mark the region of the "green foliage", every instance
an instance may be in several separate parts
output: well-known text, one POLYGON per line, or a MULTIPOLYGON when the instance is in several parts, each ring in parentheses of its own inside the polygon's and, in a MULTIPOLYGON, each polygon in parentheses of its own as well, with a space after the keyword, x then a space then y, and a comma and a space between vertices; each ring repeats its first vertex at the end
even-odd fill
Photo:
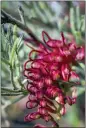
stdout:
MULTIPOLYGON (((10 29, 10 25, 8 31, 7 30, 7 34, 5 34, 3 28, 2 29, 2 36, 1 47, 2 45, 1 49, 2 55, 1 62, 5 64, 5 66, 6 64, 9 70, 10 70, 10 74, 9 74, 11 78, 14 89, 16 89, 16 86, 14 80, 15 76, 14 78, 14 72, 16 76, 16 77, 20 77, 20 66, 19 55, 19 51, 22 44, 22 37, 19 37, 19 39, 16 35, 17 30, 17 26, 15 25, 16 26, 11 26, 11 27, 10 29), (13 30, 13 37, 12 34, 12 28, 13 30)), ((22 85, 21 83, 20 86, 22 85)))
MULTIPOLYGON (((20 26, 16 23, 15 25, 12 20, 8 23, 7 22, 7 17, 4 22, 7 24, 2 24, 1 29, 1 56, 2 76, 2 95, 5 96, 16 96, 20 95, 20 97, 16 98, 12 99, 8 98, 8 101, 11 101, 10 105, 18 101, 20 101, 20 99, 24 97, 28 94, 24 87, 26 82, 24 84, 25 79, 23 76, 23 64, 27 57, 27 56, 31 49, 26 46, 23 45, 26 38, 32 38, 30 34, 35 35, 36 39, 42 41, 42 37, 41 33, 43 29, 44 30, 47 31, 52 38, 59 38, 60 40, 60 32, 63 31, 66 37, 69 41, 73 41, 72 40, 69 36, 70 35, 74 37, 79 45, 84 45, 85 41, 85 15, 81 14, 79 6, 75 7, 73 6, 72 2, 66 1, 66 3, 68 6, 69 15, 66 15, 66 12, 63 12, 59 13, 60 8, 58 7, 59 2, 56 2, 57 8, 56 6, 57 9, 51 7, 52 3, 54 2, 49 2, 37 1, 39 2, 20 1, 16 2, 12 1, 3 1, 1 2, 2 6, 2 9, 6 10, 7 13, 12 15, 12 16, 15 20, 20 21, 21 25, 20 26), (64 13, 65 13, 65 17, 60 16, 60 15, 64 13), (27 30, 32 30, 27 33, 27 30), (7 32, 4 32, 6 28, 7 32), (27 28, 28 29, 23 29, 25 28, 23 27, 27 28)), ((75 67, 72 68, 77 71, 80 75, 81 85, 79 85, 78 90, 78 96, 83 93, 84 93, 85 89, 85 74, 84 76, 85 64, 83 63, 78 63, 80 64, 75 67)), ((65 119, 74 127, 77 127, 79 122, 81 122, 79 117, 77 113, 79 113, 78 108, 75 107, 77 106, 73 106, 68 114, 65 119)), ((31 46, 35 47, 39 47, 33 42, 28 42, 31 46)), ((61 4, 62 8, 64 7, 61 4)))

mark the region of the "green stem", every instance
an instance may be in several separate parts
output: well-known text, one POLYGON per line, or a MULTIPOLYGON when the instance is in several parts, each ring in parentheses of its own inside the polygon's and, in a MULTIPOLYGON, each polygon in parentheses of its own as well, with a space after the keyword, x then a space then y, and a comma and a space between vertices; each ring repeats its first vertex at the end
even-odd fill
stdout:
POLYGON ((14 90, 6 88, 3 88, 2 86, 1 91, 12 92, 16 93, 17 92, 21 92, 21 90, 14 90))
POLYGON ((18 9, 21 20, 22 23, 26 25, 25 18, 24 11, 21 6, 18 8, 18 9))
POLYGON ((70 20, 71 30, 74 35, 75 35, 76 30, 75 27, 75 21, 74 23, 75 19, 75 16, 74 18, 75 13, 73 8, 71 8, 70 11, 70 20))
POLYGON ((6 93, 1 93, 2 96, 14 96, 23 95, 23 93, 22 92, 14 93, 13 92, 11 93, 12 92, 8 93, 4 92, 6 93))
POLYGON ((76 21, 77 30, 80 31, 80 9, 78 5, 76 8, 76 20, 77 22, 76 21))
POLYGON ((13 70, 11 66, 10 65, 11 77, 11 81, 15 91, 16 90, 18 89, 15 84, 13 78, 13 70))
POLYGON ((23 95, 27 95, 28 93, 28 91, 23 89, 19 90, 14 90, 6 88, 1 88, 1 95, 8 96, 6 95, 10 96, 23 95))

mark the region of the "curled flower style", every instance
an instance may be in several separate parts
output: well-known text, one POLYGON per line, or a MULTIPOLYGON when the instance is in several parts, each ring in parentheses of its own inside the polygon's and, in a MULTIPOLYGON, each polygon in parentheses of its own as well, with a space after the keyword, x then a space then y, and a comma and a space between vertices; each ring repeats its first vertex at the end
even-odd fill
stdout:
MULTIPOLYGON (((33 113, 29 114, 26 115, 25 120, 26 121, 31 121, 36 119, 43 118, 46 122, 51 121, 53 122, 53 126, 51 127, 58 127, 57 120, 61 118, 66 112, 65 105, 67 104, 71 105, 75 103, 76 101, 77 96, 76 95, 76 87, 74 87, 76 85, 79 83, 79 77, 77 73, 73 70, 72 71, 72 66, 77 64, 77 62, 83 60, 84 58, 84 47, 80 46, 78 47, 74 42, 70 43, 67 43, 67 42, 62 32, 61 34, 62 40, 52 39, 44 30, 42 33, 42 37, 45 44, 45 45, 40 44, 40 45, 37 50, 33 48, 31 52, 29 53, 29 57, 27 61, 25 62, 24 67, 24 75, 28 80, 27 89, 29 93, 28 100, 26 104, 26 106, 28 109, 37 108, 37 111, 33 113), (70 85, 70 81, 73 85, 74 84, 71 93, 71 97, 69 96, 67 92, 70 91, 71 86, 70 85), (45 36, 47 37, 47 41, 45 40, 45 36), (34 57, 33 59, 33 55, 37 55, 34 57), (30 67, 29 65, 30 63, 30 67)), ((45 127, 39 124, 34 127, 36 128, 40 128, 45 127)))

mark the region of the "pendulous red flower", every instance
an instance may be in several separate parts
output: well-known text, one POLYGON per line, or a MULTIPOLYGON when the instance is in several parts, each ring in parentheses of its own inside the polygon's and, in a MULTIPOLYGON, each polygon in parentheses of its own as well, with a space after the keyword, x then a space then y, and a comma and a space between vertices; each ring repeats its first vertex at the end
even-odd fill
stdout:
MULTIPOLYGON (((66 110, 65 109, 66 102, 67 103, 70 105, 74 104, 76 101, 76 86, 72 91, 72 95, 71 97, 66 94, 70 87, 71 89, 70 82, 73 82, 74 86, 79 83, 79 78, 78 74, 74 71, 72 70, 72 66, 84 59, 84 53, 85 55, 84 47, 78 47, 76 43, 75 45, 75 42, 69 43, 68 44, 62 32, 61 34, 62 40, 52 39, 44 30, 42 33, 42 37, 45 44, 45 45, 42 44, 41 43, 37 50, 33 48, 29 54, 29 58, 28 59, 25 63, 24 66, 24 75, 27 79, 28 80, 27 89, 29 93, 28 100, 26 104, 26 107, 29 109, 33 109, 31 108, 37 107, 37 111, 33 113, 29 114, 26 115, 25 120, 26 121, 31 121, 37 119, 42 118, 47 122, 51 120, 53 123, 53 127, 58 126, 58 125, 56 122, 55 118, 56 116, 59 120, 61 116, 65 114, 66 110), (37 55, 33 58, 32 55, 35 54, 37 55), (48 40, 46 42, 45 37, 46 36, 48 40), (28 68, 28 65, 30 62, 30 66, 28 68), (69 85, 68 83, 69 81, 69 85)), ((40 125, 36 125, 35 128, 42 128, 45 126, 40 125)))

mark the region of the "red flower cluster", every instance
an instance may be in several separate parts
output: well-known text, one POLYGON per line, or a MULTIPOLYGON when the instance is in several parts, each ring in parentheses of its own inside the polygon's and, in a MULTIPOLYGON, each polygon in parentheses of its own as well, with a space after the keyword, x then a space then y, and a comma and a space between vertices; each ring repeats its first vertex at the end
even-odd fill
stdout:
POLYGON ((65 114, 65 104, 67 103, 70 105, 74 104, 76 100, 76 88, 73 88, 72 95, 71 97, 67 95, 67 91, 69 90, 71 86, 68 83, 72 81, 73 82, 75 81, 76 85, 79 81, 79 77, 78 74, 74 71, 72 70, 72 66, 78 63, 76 62, 81 60, 84 59, 84 48, 82 47, 78 47, 74 42, 70 43, 67 43, 66 39, 64 37, 63 33, 61 33, 62 40, 58 40, 52 39, 44 30, 42 33, 43 40, 45 44, 45 45, 40 44, 40 48, 39 46, 38 50, 34 49, 29 53, 29 60, 25 62, 24 67, 24 76, 26 76, 28 80, 27 89, 29 91, 28 102, 26 103, 26 107, 28 108, 32 108, 37 107, 37 111, 33 113, 29 114, 25 117, 25 121, 31 121, 39 118, 43 118, 45 121, 49 121, 50 119, 53 123, 54 121, 54 127, 59 125, 56 123, 55 122, 55 118, 57 118, 58 119, 63 115, 65 114), (48 41, 45 40, 45 36, 47 37, 48 41), (36 56, 33 58, 34 53, 36 53, 36 56), (28 66, 30 62, 30 66, 28 68, 28 66), (54 115, 55 116, 57 117, 54 118, 54 115))

